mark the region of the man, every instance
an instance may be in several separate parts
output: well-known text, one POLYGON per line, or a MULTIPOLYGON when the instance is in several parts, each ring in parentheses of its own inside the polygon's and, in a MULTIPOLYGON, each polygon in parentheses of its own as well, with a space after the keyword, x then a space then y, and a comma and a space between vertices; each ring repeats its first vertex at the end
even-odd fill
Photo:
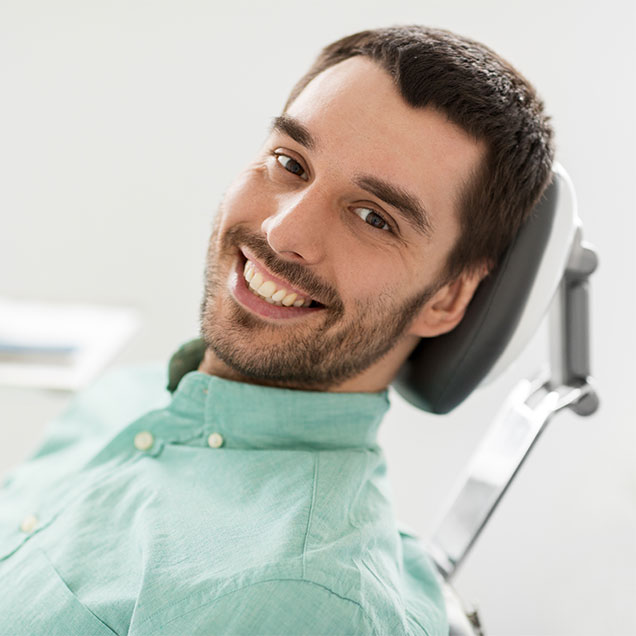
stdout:
POLYGON ((477 286, 498 259, 548 183, 552 158, 551 133, 540 102, 526 81, 486 47, 444 31, 409 26, 363 32, 329 45, 295 88, 258 156, 230 187, 217 215, 210 243, 201 316, 201 340, 186 345, 171 361, 169 389, 175 394, 166 406, 155 373, 111 375, 80 396, 68 413, 51 426, 41 450, 14 474, 2 493, 0 634, 444 634, 448 629, 433 568, 418 543, 397 528, 376 431, 388 406, 387 387, 419 340, 451 331, 461 320, 477 286))

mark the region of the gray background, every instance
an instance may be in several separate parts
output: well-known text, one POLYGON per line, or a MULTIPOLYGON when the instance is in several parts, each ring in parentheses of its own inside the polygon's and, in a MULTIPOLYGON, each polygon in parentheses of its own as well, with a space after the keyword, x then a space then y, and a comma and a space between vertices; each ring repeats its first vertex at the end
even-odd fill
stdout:
MULTIPOLYGON (((565 412, 554 420, 460 573, 456 586, 465 599, 477 603, 490 635, 636 635, 636 500, 634 415, 635 227, 635 27, 634 2, 613 0, 604 2, 418 1, 231 2, 226 5, 191 1, 3 1, 0 5, 0 172, 0 294, 16 297, 91 301, 139 308, 143 328, 113 363, 163 362, 180 343, 196 334, 205 248, 213 214, 225 187, 261 144, 270 117, 278 113, 289 89, 322 45, 349 32, 371 26, 415 22, 445 27, 484 41, 518 67, 540 89, 557 130, 558 156, 575 182, 586 238, 598 247, 602 262, 593 282, 593 367, 602 398, 602 410, 586 420, 565 412)), ((426 537, 458 474, 516 379, 535 372, 543 359, 547 337, 542 329, 513 369, 444 418, 423 414, 394 397, 394 406, 380 433, 389 461, 399 516, 426 537)), ((47 421, 67 405, 69 394, 0 388, 0 475, 21 460, 36 446, 47 421)))

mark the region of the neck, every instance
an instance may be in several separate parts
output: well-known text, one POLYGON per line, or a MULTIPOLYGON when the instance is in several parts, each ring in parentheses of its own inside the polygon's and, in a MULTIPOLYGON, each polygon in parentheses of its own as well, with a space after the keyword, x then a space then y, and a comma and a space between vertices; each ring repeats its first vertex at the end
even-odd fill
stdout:
MULTIPOLYGON (((382 391, 386 389, 397 373, 398 369, 417 345, 419 338, 415 336, 405 336, 393 349, 363 372, 336 385, 328 388, 326 392, 360 392, 365 393, 382 391)), ((311 387, 301 386, 290 383, 278 383, 274 381, 260 380, 244 376, 228 365, 222 360, 208 347, 198 368, 200 372, 220 377, 228 380, 260 385, 303 390, 312 390, 311 387)))

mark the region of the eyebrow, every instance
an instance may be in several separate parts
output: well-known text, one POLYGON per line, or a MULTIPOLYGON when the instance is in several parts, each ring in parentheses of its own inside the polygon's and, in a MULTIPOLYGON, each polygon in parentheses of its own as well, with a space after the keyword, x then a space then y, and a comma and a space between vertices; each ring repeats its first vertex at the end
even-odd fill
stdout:
MULTIPOLYGON (((431 220, 431 216, 417 198, 402 188, 372 175, 359 174, 354 177, 354 183, 359 187, 369 192, 386 203, 397 209, 406 220, 413 226, 415 230, 427 237, 431 238, 434 228, 431 220)), ((316 140, 307 128, 297 120, 286 114, 284 114, 273 118, 271 130, 280 132, 288 136, 303 146, 311 150, 316 148, 316 140)))
POLYGON ((273 118, 271 130, 275 130, 287 135, 300 144, 311 150, 315 149, 316 145, 316 141, 308 129, 297 120, 289 115, 284 114, 273 118))

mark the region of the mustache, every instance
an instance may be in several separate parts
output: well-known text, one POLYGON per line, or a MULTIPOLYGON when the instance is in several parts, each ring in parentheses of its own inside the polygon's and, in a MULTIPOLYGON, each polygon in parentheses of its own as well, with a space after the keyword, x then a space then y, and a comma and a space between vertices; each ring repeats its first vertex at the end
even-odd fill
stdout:
POLYGON ((287 261, 281 261, 272 251, 265 238, 252 233, 244 227, 238 225, 229 229, 222 238, 221 248, 225 251, 230 251, 242 245, 246 246, 274 274, 288 281, 292 285, 306 290, 312 298, 340 313, 344 310, 343 304, 336 291, 329 285, 322 281, 313 273, 300 264, 287 261))

